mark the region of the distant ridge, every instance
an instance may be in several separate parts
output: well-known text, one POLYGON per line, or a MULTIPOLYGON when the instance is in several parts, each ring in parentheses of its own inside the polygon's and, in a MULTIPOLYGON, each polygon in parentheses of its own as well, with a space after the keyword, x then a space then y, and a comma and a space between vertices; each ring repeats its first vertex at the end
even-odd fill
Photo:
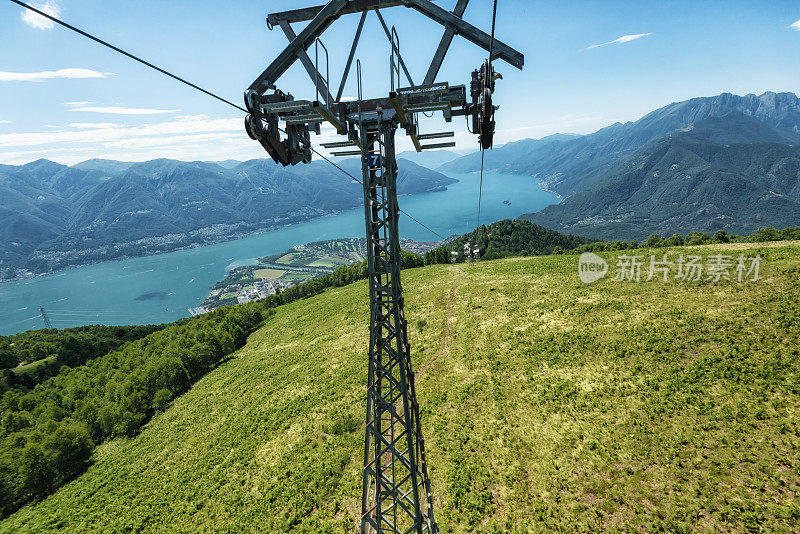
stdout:
POLYGON ((461 157, 458 153, 446 150, 431 150, 422 152, 410 151, 405 151, 397 155, 398 158, 402 158, 427 168, 435 169, 446 163, 461 157))
MULTIPOLYGON (((563 196, 572 195, 596 185, 600 171, 607 165, 674 131, 711 117, 722 117, 731 113, 739 113, 789 133, 800 133, 800 99, 793 93, 766 92, 758 96, 751 94, 741 96, 725 93, 716 96, 695 98, 670 104, 652 112, 634 122, 616 123, 591 134, 571 139, 562 139, 552 136, 537 140, 525 140, 507 144, 486 153, 485 169, 503 173, 534 175, 543 180, 549 188, 563 196)), ((440 170, 451 172, 472 172, 480 169, 480 153, 474 153, 443 165, 440 170)))
POLYGON ((90 159, 71 166, 74 169, 90 171, 93 170, 115 174, 125 171, 135 164, 131 162, 125 162, 103 159, 90 159))
POLYGON ((650 143, 633 154, 619 160, 598 173, 596 185, 538 213, 523 215, 523 219, 551 228, 596 238, 611 239, 643 239, 652 234, 668 235, 693 231, 715 232, 721 229, 734 234, 751 233, 761 227, 785 227, 797 225, 800 217, 800 134, 768 124, 737 111, 723 117, 710 117, 650 143))
MULTIPOLYGON (((550 206, 537 214, 526 214, 520 217, 554 230, 603 239, 642 239, 653 233, 667 234, 695 230, 712 231, 723 229, 733 233, 748 233, 765 226, 782 227, 796 225, 800 217, 796 144, 800 143, 800 99, 793 93, 766 92, 760 95, 739 96, 728 93, 673 103, 656 110, 633 122, 613 124, 588 135, 573 138, 553 136, 511 143, 486 153, 486 169, 502 173, 530 174, 540 179, 545 187, 565 197, 561 204, 550 206)), ((475 153, 445 164, 440 169, 452 172, 472 172, 480 168, 480 154, 475 153)))
MULTIPOLYGON (((85 161, 71 167, 41 159, 21 166, 0 166, 0 279, 15 277, 26 271, 44 273, 70 266, 122 257, 151 254, 194 245, 206 244, 351 208, 363 202, 362 187, 322 160, 298 167, 283 168, 263 159, 240 162, 187 162, 165 159, 134 163, 99 159, 85 161)), ((398 192, 405 194, 442 190, 455 181, 439 173, 401 159, 398 192)), ((340 163, 355 176, 360 176, 360 163, 356 160, 340 163)))

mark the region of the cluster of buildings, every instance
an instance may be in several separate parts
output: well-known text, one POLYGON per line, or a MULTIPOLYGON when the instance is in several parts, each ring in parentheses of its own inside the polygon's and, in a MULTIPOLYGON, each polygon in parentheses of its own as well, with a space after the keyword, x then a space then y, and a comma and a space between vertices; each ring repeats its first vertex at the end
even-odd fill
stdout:
MULTIPOLYGON (((207 313, 220 306, 222 301, 230 297, 223 299, 221 295, 227 295, 234 294, 238 304, 242 304, 263 299, 280 291, 283 291, 305 281, 301 279, 295 279, 293 280, 259 280, 247 285, 236 284, 212 291, 204 305, 188 309, 192 316, 201 315, 207 313)), ((231 303, 225 302, 226 305, 231 303)))
MULTIPOLYGON (((229 277, 231 283, 225 285, 226 280, 217 285, 201 306, 189 309, 193 316, 205 314, 220 306, 233 304, 232 299, 241 304, 259 300, 304 282, 311 278, 330 272, 338 265, 359 261, 367 255, 365 238, 348 238, 295 246, 294 251, 304 253, 310 263, 319 257, 335 259, 333 267, 313 267, 313 262, 306 265, 281 268, 297 274, 302 274, 307 276, 271 280, 267 279, 251 281, 249 276, 245 277, 235 270, 229 277)), ((436 248, 447 242, 418 242, 401 238, 401 246, 403 250, 423 255, 428 251, 436 248)), ((256 270, 259 265, 246 268, 256 270)), ((265 264, 269 259, 261 259, 265 264)))
MULTIPOLYGON (((446 244, 449 240, 434 242, 419 242, 408 239, 401 239, 400 240, 401 249, 415 254, 424 256, 428 251, 436 249, 446 244)), ((364 254, 366 257, 366 249, 364 254)))
POLYGON ((241 304, 256 300, 260 300, 274 294, 279 290, 283 290, 296 284, 294 280, 260 280, 242 288, 237 293, 237 302, 241 304))

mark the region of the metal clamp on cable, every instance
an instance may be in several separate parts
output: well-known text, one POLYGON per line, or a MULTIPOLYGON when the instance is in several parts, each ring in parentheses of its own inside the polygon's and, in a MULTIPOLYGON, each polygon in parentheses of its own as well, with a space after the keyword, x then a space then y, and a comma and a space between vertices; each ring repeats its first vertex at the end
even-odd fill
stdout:
POLYGON ((309 107, 307 103, 295 102, 293 96, 276 89, 273 93, 263 96, 251 89, 245 92, 244 101, 249 114, 245 118, 245 129, 250 138, 259 142, 275 162, 285 166, 301 163, 310 163, 312 157, 310 137, 308 124, 297 120, 297 112, 302 112, 309 107), (286 117, 286 139, 282 140, 278 121, 281 116, 286 117), (278 113, 283 112, 284 116, 278 113))

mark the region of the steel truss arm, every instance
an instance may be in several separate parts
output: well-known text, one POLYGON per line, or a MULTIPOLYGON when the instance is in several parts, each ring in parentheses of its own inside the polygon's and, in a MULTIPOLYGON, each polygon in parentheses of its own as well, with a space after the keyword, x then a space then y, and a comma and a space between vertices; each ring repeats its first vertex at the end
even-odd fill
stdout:
MULTIPOLYGON (((414 9, 446 27, 454 30, 454 32, 488 51, 490 50, 492 40, 490 36, 453 14, 427 0, 404 0, 404 4, 414 9)), ((495 38, 493 50, 494 59, 501 59, 521 70, 524 65, 524 55, 495 38)))
POLYGON ((261 92, 277 81, 280 76, 287 71, 297 59, 299 50, 305 52, 309 47, 338 17, 343 7, 347 4, 349 0, 332 0, 322 7, 307 26, 303 30, 281 53, 273 62, 251 85, 249 89, 261 92))
MULTIPOLYGON (((327 106, 333 102, 329 89, 324 80, 311 60, 305 50, 301 49, 297 51, 297 55, 310 77, 325 100, 327 106)), ((289 23, 284 20, 279 23, 281 28, 290 42, 297 38, 289 23)))
POLYGON ((343 93, 349 73, 360 38, 367 15, 367 11, 363 11, 354 39, 351 50, 349 55, 336 98, 336 102, 342 101, 341 100, 343 93))
MULTIPOLYGON (((452 28, 447 28, 444 33, 441 40, 428 71, 423 81, 423 85, 429 85, 434 83, 453 38, 456 31, 452 28)), ((458 0, 457 4, 452 13, 459 18, 463 17, 466 8, 469 0, 458 0)))
MULTIPOLYGON (((313 6, 315 7, 302 8, 268 15, 267 21, 270 26, 275 25, 284 20, 290 23, 301 22, 314 19, 325 6, 313 6)), ((402 0, 349 0, 338 14, 341 15, 357 13, 377 8, 382 8, 400 6, 405 4, 402 0)))
MULTIPOLYGON (((463 20, 457 11, 462 0, 452 13, 427 0, 340 0, 341 6, 336 9, 336 17, 346 14, 362 12, 366 10, 402 6, 412 8, 452 31, 454 35, 460 35, 489 52, 491 46, 491 39, 489 35, 463 20)), ((330 8, 331 1, 328 5, 297 9, 269 15, 268 20, 269 25, 279 24, 283 20, 291 23, 311 20, 310 27, 315 23, 321 14, 330 8)), ((524 67, 524 55, 495 38, 492 59, 501 59, 519 69, 524 67)), ((308 41, 307 45, 313 42, 313 38, 308 41)))
MULTIPOLYGON (((375 8, 375 12, 388 38, 392 44, 392 49, 397 48, 396 47, 392 39, 392 35, 383 18, 379 10, 375 8)), ((408 81, 411 86, 415 85, 406 66, 400 53, 399 49, 396 50, 398 56, 399 62, 402 67, 408 81)))

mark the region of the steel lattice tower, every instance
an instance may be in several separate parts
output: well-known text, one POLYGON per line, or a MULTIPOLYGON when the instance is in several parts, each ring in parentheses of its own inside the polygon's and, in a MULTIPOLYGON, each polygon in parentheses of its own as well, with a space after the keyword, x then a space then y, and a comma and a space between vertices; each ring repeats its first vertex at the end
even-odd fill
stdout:
POLYGON ((373 156, 366 159, 379 164, 375 167, 363 165, 363 177, 368 257, 369 287, 371 307, 367 406, 362 501, 362 532, 436 532, 430 483, 425 462, 424 442, 421 430, 407 335, 407 323, 404 315, 400 268, 399 218, 397 208, 397 169, 394 146, 395 125, 393 121, 379 119, 375 123, 363 124, 361 134, 365 152, 373 156), (370 146, 366 144, 366 139, 374 139, 370 146))
POLYGON ((290 43, 244 93, 248 114, 244 124, 251 138, 258 141, 275 161, 285 166, 312 161, 311 131, 319 134, 322 121, 331 125, 347 140, 322 144, 327 149, 356 148, 332 153, 336 156, 361 156, 364 197, 370 306, 370 333, 361 520, 361 534, 433 534, 437 532, 412 368, 400 277, 401 263, 395 134, 402 127, 418 151, 456 146, 454 142, 421 144, 429 140, 454 137, 454 132, 420 133, 419 113, 440 112, 448 123, 455 116, 466 116, 483 149, 491 146, 495 127, 492 97, 496 75, 490 59, 500 59, 522 70, 524 55, 462 20, 469 0, 457 0, 451 12, 427 0, 331 0, 324 5, 270 14, 267 20, 269 28, 280 27, 290 43), (390 43, 390 89, 388 96, 366 100, 362 96, 360 61, 358 65, 358 101, 341 99, 368 12, 375 13, 390 43), (389 28, 379 10, 399 6, 412 9, 445 27, 422 84, 415 84, 400 53, 400 37, 394 27, 389 28), (327 66, 327 49, 318 38, 340 16, 359 12, 361 16, 336 96, 332 91, 327 66), (466 86, 435 81, 454 36, 459 35, 488 51, 490 58, 472 74, 468 99, 466 86), (275 87, 279 78, 299 59, 316 88, 316 100, 299 100, 275 87), (291 23, 309 22, 300 33, 295 33, 291 23), (323 68, 319 65, 320 49, 326 53, 323 68), (401 88, 401 72, 409 84, 401 88), (306 52, 314 47, 315 61, 306 52))
POLYGON ((45 310, 41 305, 39 308, 40 314, 44 322, 47 329, 52 329, 52 325, 45 310))

